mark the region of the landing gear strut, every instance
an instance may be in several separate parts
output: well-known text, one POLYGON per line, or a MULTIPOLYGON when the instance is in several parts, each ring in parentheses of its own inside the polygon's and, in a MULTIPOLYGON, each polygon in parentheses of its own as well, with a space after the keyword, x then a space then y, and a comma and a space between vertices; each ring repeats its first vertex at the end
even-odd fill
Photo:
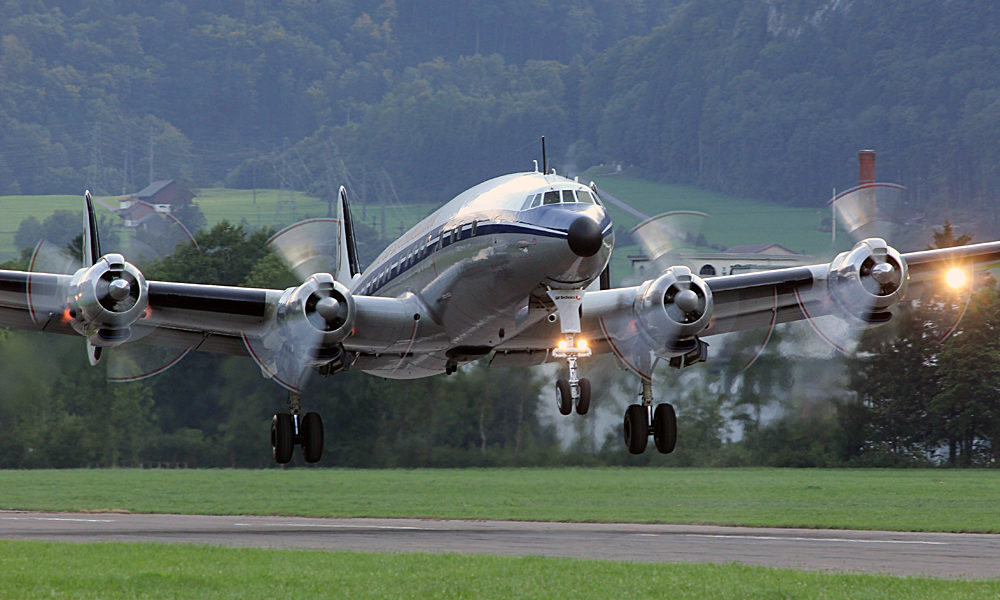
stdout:
POLYGON ((668 403, 662 403, 653 408, 652 382, 643 378, 641 396, 643 404, 632 404, 626 410, 624 418, 623 429, 625 442, 629 452, 633 454, 642 454, 646 448, 649 436, 653 436, 655 446, 660 453, 666 454, 670 453, 675 449, 677 438, 676 416, 673 406, 668 403))
POLYGON ((556 305, 559 317, 561 333, 565 336, 551 352, 552 357, 566 359, 568 368, 568 378, 559 378, 556 383, 556 399, 559 412, 564 415, 569 415, 572 411, 575 403, 577 414, 584 415, 589 412, 591 396, 591 385, 588 379, 578 377, 577 368, 578 359, 591 356, 592 352, 583 338, 577 339, 576 335, 581 332, 580 321, 580 310, 583 295, 582 291, 550 291, 549 295, 556 305))
POLYGON ((588 379, 578 377, 577 368, 577 360, 582 357, 591 356, 592 352, 585 343, 579 344, 574 344, 574 336, 571 332, 564 341, 560 343, 558 347, 552 351, 552 356, 556 358, 566 358, 568 365, 568 378, 559 378, 556 383, 557 403, 560 413, 569 416, 575 403, 577 413, 584 416, 589 410, 591 395, 591 385, 588 379))
POLYGON ((299 394, 294 392, 289 392, 288 403, 291 413, 278 413, 273 416, 271 425, 270 438, 273 456, 276 462, 280 464, 286 464, 291 461, 295 444, 301 445, 305 461, 309 463, 318 462, 322 456, 324 441, 323 425, 320 415, 312 411, 301 416, 301 405, 299 394))

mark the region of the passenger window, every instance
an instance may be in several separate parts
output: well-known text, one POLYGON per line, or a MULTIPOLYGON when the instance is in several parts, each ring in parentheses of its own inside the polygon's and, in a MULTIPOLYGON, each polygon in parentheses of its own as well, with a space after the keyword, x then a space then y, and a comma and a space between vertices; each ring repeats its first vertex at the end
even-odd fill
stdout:
POLYGON ((560 193, 557 191, 550 191, 545 193, 543 203, 545 205, 556 204, 560 202, 560 193))
POLYGON ((576 201, 573 190, 562 190, 562 203, 575 203, 576 201))

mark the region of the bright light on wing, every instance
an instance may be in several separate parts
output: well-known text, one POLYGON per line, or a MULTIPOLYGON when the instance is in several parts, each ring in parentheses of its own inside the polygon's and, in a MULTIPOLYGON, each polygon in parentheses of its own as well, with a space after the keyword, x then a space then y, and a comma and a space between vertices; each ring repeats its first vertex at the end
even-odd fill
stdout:
POLYGON ((967 282, 967 276, 964 270, 958 267, 952 267, 945 274, 945 280, 948 286, 954 289, 960 289, 966 286, 967 282))

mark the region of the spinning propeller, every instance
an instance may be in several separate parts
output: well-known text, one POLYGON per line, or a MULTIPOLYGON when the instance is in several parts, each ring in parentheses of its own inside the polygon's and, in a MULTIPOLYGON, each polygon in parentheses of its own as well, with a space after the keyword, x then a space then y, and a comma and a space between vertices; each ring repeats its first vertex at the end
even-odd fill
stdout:
POLYGON ((173 216, 157 212, 154 206, 144 202, 135 202, 147 212, 140 227, 118 228, 102 240, 97 237, 97 221, 90 195, 87 191, 83 219, 82 260, 65 247, 44 238, 36 244, 28 265, 29 276, 28 305, 30 317, 38 324, 57 318, 63 325, 69 325, 88 338, 88 356, 92 365, 106 358, 108 380, 116 382, 136 381, 159 373, 180 361, 192 348, 171 348, 144 344, 136 345, 125 343, 139 341, 155 332, 157 328, 143 324, 152 312, 148 305, 146 280, 134 263, 125 262, 124 255, 142 265, 149 265, 183 245, 198 247, 191 233, 173 216), (44 273, 73 274, 66 290, 47 285, 44 273))
POLYGON ((343 367, 346 357, 341 342, 352 333, 356 314, 354 299, 347 286, 358 271, 358 267, 349 207, 345 188, 340 187, 337 218, 319 218, 300 221, 281 230, 268 240, 268 245, 302 283, 299 287, 286 289, 279 301, 273 326, 268 333, 259 338, 244 337, 244 344, 263 374, 291 392, 300 393, 311 372, 317 368, 338 369, 343 367))
MULTIPOLYGON (((904 226, 906 188, 895 184, 867 182, 838 195, 830 203, 849 236, 858 244, 852 251, 839 255, 831 265, 831 285, 834 300, 841 304, 832 313, 838 316, 816 317, 805 302, 799 302, 810 326, 820 337, 839 353, 847 355, 853 352, 862 332, 868 327, 888 321, 891 316, 885 304, 906 296, 907 270, 899 254, 880 241, 885 239, 918 241, 912 230, 904 226), (868 254, 858 254, 859 246, 866 246, 868 254), (859 290, 852 282, 860 283, 864 291, 859 290)), ((972 289, 967 283, 973 279, 968 267, 955 266, 936 288, 930 289, 921 300, 928 302, 945 290, 948 303, 957 306, 957 310, 950 311, 941 327, 943 332, 938 340, 942 342, 956 330, 971 297, 972 289)))
MULTIPOLYGON (((795 303, 820 340, 838 352, 850 354, 862 330, 890 320, 892 307, 905 296, 908 282, 907 266, 899 253, 879 237, 902 233, 900 217, 903 213, 905 188, 894 184, 867 183, 834 198, 833 207, 856 243, 851 250, 840 254, 830 263, 828 280, 815 283, 823 288, 817 289, 794 287, 795 303)), ((712 317, 711 289, 686 267, 670 266, 682 264, 681 248, 694 246, 708 215, 694 211, 678 211, 651 218, 639 224, 631 233, 661 275, 639 286, 631 317, 601 323, 612 349, 622 363, 645 379, 649 379, 659 358, 669 359, 674 366, 683 366, 704 359, 704 343, 696 337, 712 317)), ((749 368, 761 355, 772 338, 779 311, 779 298, 776 289, 770 299, 770 310, 760 308, 768 299, 748 298, 754 305, 754 311, 736 309, 736 313, 753 312, 763 332, 762 340, 743 365, 742 370, 749 368)), ((955 330, 964 308, 946 331, 946 336, 955 330)), ((969 273, 957 272, 955 278, 969 277, 969 273)))
POLYGON ((645 220, 630 232, 650 258, 658 276, 641 284, 637 289, 631 312, 618 311, 612 316, 601 318, 600 325, 612 351, 620 363, 646 381, 652 381, 652 373, 660 359, 668 360, 677 367, 705 360, 707 345, 696 337, 709 323, 713 312, 712 293, 705 281, 685 266, 680 266, 679 250, 695 245, 700 239, 700 230, 709 215, 695 211, 676 211, 645 220))

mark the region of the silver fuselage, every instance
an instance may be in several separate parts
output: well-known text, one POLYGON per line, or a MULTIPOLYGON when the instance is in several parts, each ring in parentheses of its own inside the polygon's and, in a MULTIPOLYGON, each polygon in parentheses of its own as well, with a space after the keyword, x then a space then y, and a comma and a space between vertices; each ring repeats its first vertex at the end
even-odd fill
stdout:
POLYGON ((465 191, 430 215, 383 251, 353 283, 350 290, 356 295, 394 297, 413 295, 431 319, 420 322, 404 346, 382 354, 358 355, 353 368, 385 377, 415 378, 444 372, 449 362, 461 363, 481 357, 499 346, 516 347, 517 334, 546 318, 554 309, 545 292, 550 289, 584 289, 596 280, 608 264, 615 240, 611 221, 600 203, 566 202, 531 206, 534 195, 567 190, 590 193, 588 186, 560 176, 528 172, 497 177, 465 191), (581 256, 568 244, 569 226, 583 215, 593 220, 600 231, 600 247, 592 256, 581 256))

